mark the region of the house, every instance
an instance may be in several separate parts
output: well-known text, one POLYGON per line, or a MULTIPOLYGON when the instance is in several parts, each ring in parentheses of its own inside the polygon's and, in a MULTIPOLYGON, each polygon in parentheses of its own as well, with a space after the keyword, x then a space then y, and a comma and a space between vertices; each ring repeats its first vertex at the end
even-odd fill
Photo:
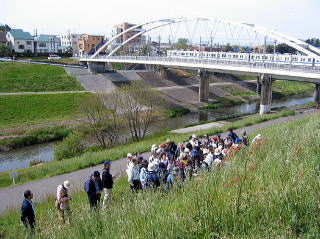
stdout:
POLYGON ((11 29, 13 30, 7 32, 6 37, 8 42, 8 46, 10 53, 33 53, 34 51, 34 40, 32 36, 31 36, 29 32, 25 32, 21 29, 11 29))
POLYGON ((94 35, 82 34, 81 37, 81 39, 77 41, 77 45, 78 51, 79 56, 87 55, 88 54, 94 52, 103 44, 104 40, 104 36, 100 35, 94 35))
MULTIPOLYGON (((141 44, 145 44, 146 42, 146 38, 144 35, 140 35, 130 40, 123 48, 124 51, 133 52, 139 50, 141 44)), ((140 27, 137 28, 129 31, 125 33, 120 37, 116 40, 116 44, 114 45, 119 45, 124 42, 128 40, 141 32, 145 30, 144 29, 140 27)), ((114 36, 115 36, 135 26, 137 24, 135 24, 124 22, 125 23, 118 24, 114 26, 113 35, 114 36)))
POLYGON ((62 51, 61 45, 61 41, 60 37, 53 35, 41 35, 34 37, 34 52, 37 53, 61 53, 62 51))
POLYGON ((72 52, 74 56, 77 56, 79 50, 78 47, 77 41, 83 39, 80 37, 84 34, 78 34, 73 33, 69 34, 63 35, 60 36, 61 40, 61 45, 63 53, 64 52, 68 51, 71 47, 72 48, 72 52))

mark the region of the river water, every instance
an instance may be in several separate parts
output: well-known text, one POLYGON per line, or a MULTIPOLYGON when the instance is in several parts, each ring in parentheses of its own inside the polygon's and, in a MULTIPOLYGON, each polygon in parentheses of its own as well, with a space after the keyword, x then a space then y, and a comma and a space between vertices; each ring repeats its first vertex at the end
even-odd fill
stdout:
MULTIPOLYGON (((214 120, 226 116, 248 113, 254 113, 259 111, 259 103, 255 102, 256 103, 250 103, 228 108, 224 108, 213 110, 194 112, 178 117, 155 122, 151 126, 149 132, 150 133, 168 128, 174 129, 179 128, 185 125, 209 120, 214 120)), ((28 167, 31 160, 42 160, 43 162, 47 162, 53 160, 53 154, 56 142, 55 142, 31 146, 0 153, 0 172, 28 167)), ((272 107, 288 107, 313 101, 312 93, 305 93, 288 98, 284 98, 273 101, 272 107)))

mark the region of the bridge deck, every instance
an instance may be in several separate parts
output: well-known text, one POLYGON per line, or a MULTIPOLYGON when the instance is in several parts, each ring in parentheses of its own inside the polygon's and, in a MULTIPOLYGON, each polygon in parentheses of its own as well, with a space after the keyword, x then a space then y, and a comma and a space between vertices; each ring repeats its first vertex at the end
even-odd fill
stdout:
POLYGON ((295 65, 259 62, 237 61, 230 61, 215 59, 191 58, 179 58, 159 57, 137 56, 113 56, 109 57, 105 56, 100 56, 93 58, 87 58, 83 57, 78 60, 88 62, 102 62, 109 63, 113 62, 120 63, 138 64, 157 65, 161 65, 166 67, 192 69, 204 69, 208 71, 225 73, 254 75, 258 76, 262 74, 267 74, 276 79, 300 81, 316 83, 320 83, 320 67, 316 67, 295 65))

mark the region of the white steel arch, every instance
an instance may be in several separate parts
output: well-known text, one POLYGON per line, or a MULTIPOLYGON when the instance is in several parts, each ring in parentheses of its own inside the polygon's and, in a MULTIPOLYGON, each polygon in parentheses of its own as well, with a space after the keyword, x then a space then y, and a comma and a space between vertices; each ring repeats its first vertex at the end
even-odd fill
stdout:
MULTIPOLYGON (((288 35, 253 24, 243 23, 221 19, 212 19, 213 23, 214 22, 218 23, 222 23, 239 27, 246 29, 253 32, 258 33, 264 36, 269 37, 275 40, 286 44, 298 51, 303 53, 309 57, 316 59, 320 59, 320 49, 314 47, 307 43, 289 36, 288 35)), ((93 59, 103 51, 112 43, 122 36, 126 33, 135 30, 144 26, 155 24, 156 25, 148 29, 144 29, 143 31, 139 32, 130 38, 123 42, 107 56, 112 56, 119 48, 125 45, 133 39, 149 31, 172 24, 176 24, 181 22, 194 21, 210 21, 211 19, 203 18, 168 18, 164 19, 156 20, 141 24, 138 24, 124 31, 117 35, 112 38, 106 43, 94 54, 89 58, 93 59)))

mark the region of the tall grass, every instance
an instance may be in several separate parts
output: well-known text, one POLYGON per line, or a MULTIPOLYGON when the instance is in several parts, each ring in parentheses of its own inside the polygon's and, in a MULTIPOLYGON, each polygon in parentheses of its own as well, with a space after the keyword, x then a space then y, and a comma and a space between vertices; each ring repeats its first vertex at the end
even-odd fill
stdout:
MULTIPOLYGON (((59 161, 54 160, 37 167, 21 169, 17 170, 19 176, 16 180, 16 184, 19 184, 38 179, 70 172, 99 164, 106 160, 114 160, 125 157, 128 152, 145 152, 149 151, 152 144, 159 144, 164 142, 168 137, 176 142, 184 141, 188 137, 190 133, 184 134, 173 134, 168 132, 168 130, 164 130, 160 132, 146 137, 141 141, 124 144, 103 151, 95 152, 87 152, 80 156, 59 161)), ((289 110, 267 115, 254 117, 226 124, 224 126, 195 132, 193 133, 200 135, 207 133, 211 135, 225 131, 229 128, 240 128, 249 125, 251 125, 285 116, 293 115, 294 111, 289 110)), ((2 172, 0 175, 0 188, 10 186, 11 182, 8 172, 2 172)))
MULTIPOLYGON (((265 142, 260 147, 246 149, 235 155, 233 159, 228 161, 229 165, 222 168, 208 173, 204 173, 183 185, 180 189, 176 187, 168 193, 156 192, 149 192, 134 194, 129 191, 125 178, 121 178, 115 185, 113 199, 108 211, 96 213, 89 210, 86 195, 82 192, 73 194, 74 201, 72 203, 73 213, 71 225, 60 229, 52 198, 37 206, 38 231, 35 238, 244 238, 318 238, 320 234, 319 219, 319 169, 320 143, 319 139, 320 131, 320 119, 318 115, 295 120, 272 126, 258 131, 263 135, 265 142)), ((14 211, 0 218, 0 224, 2 228, 2 236, 10 238, 23 238, 23 229, 19 224, 19 213, 14 211)), ((254 133, 249 136, 254 137, 254 133)))

